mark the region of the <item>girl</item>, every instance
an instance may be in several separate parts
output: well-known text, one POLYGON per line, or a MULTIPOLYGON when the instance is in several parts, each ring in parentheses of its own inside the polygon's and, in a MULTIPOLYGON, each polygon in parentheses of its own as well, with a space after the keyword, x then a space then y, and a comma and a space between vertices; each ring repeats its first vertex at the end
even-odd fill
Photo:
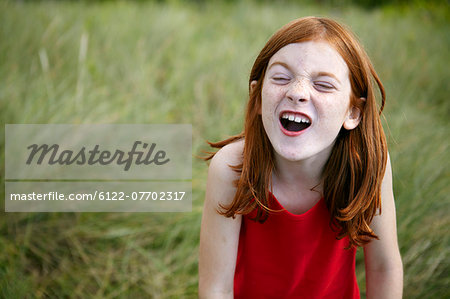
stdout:
POLYGON ((283 27, 272 36, 260 53, 252 68, 249 83, 249 94, 244 133, 210 145, 221 150, 211 156, 200 238, 199 295, 206 298, 360 298, 355 275, 355 253, 358 246, 364 247, 366 278, 367 298, 400 298, 402 294, 402 265, 397 242, 391 168, 379 115, 385 103, 384 89, 367 55, 351 33, 335 21, 325 18, 308 17, 293 21, 283 27), (382 102, 378 111, 375 96, 375 83, 381 92, 382 102))

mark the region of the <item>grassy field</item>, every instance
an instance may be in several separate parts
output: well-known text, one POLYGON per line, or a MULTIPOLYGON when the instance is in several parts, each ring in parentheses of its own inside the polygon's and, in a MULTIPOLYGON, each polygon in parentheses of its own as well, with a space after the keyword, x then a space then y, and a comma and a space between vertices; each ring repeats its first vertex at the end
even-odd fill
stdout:
MULTIPOLYGON (((2 123, 193 123, 193 151, 197 154, 206 149, 204 140, 220 140, 241 130, 246 99, 247 79, 253 60, 270 35, 283 24, 295 18, 310 15, 332 16, 352 27, 367 49, 386 88, 388 96, 384 124, 388 136, 393 166, 399 240, 405 271, 404 298, 450 298, 450 197, 450 168, 449 161, 450 117, 449 84, 450 13, 447 5, 404 7, 388 6, 370 10, 353 7, 330 7, 314 5, 237 3, 207 5, 165 4, 126 2, 56 2, 28 3, 1 1, 0 7, 0 107, 2 123)), ((197 159, 193 165, 193 211, 189 213, 2 213, 0 219, 0 296, 5 298, 46 297, 111 297, 193 298, 197 296, 197 261, 200 225, 207 166, 197 159)), ((364 296, 364 268, 360 251, 357 257, 357 271, 361 289, 364 296)), ((4 181, 4 150, 1 151, 2 185, 4 181)), ((2 186, 0 203, 4 203, 4 190, 2 186)), ((4 149, 4 130, 1 130, 1 142, 4 149)))

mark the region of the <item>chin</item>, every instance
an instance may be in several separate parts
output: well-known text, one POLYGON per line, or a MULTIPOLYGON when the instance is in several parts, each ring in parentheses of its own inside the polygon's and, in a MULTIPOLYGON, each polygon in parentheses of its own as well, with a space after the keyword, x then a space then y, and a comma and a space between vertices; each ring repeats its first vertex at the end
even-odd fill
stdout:
POLYGON ((278 149, 276 152, 280 157, 286 160, 294 162, 303 160, 305 157, 304 158, 304 153, 300 152, 301 150, 292 151, 282 150, 278 149))

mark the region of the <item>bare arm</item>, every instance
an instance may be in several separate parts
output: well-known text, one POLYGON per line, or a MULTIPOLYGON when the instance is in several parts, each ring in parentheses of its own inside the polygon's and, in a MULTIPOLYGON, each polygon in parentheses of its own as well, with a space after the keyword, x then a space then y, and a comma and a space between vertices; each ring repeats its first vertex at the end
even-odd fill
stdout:
POLYGON ((367 298, 401 298, 403 287, 403 274, 402 263, 397 240, 396 221, 395 206, 392 188, 392 172, 389 157, 388 160, 385 175, 383 180, 381 193, 382 209, 381 215, 375 216, 371 224, 371 227, 380 240, 373 240, 364 247, 366 278, 366 284, 367 298))
POLYGON ((199 268, 199 298, 233 298, 233 285, 241 221, 241 216, 238 215, 234 218, 228 218, 217 213, 220 204, 226 205, 232 202, 236 191, 233 182, 237 177, 237 173, 232 170, 228 165, 235 165, 240 163, 243 141, 230 144, 221 149, 214 157, 211 162, 209 168, 205 202, 203 212, 200 237, 199 268))

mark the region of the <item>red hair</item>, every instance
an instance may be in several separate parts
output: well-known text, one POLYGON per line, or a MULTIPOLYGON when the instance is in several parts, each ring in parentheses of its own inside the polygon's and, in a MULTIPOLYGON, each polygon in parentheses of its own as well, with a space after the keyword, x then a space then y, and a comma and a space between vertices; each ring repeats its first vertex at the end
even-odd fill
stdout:
MULTIPOLYGON (((342 128, 337 138, 331 154, 323 170, 323 195, 331 215, 330 225, 339 230, 339 239, 348 236, 351 246, 362 246, 377 237, 369 226, 377 211, 381 211, 381 183, 384 175, 387 159, 387 146, 379 115, 383 109, 385 101, 385 93, 384 88, 366 53, 352 33, 337 22, 327 18, 307 17, 292 21, 281 28, 271 37, 257 57, 252 68, 249 80, 249 98, 246 114, 244 131, 240 134, 216 143, 209 143, 212 147, 219 148, 240 139, 245 138, 242 164, 231 167, 240 173, 240 177, 236 182, 237 191, 231 204, 218 212, 227 217, 233 217, 237 214, 247 214, 256 208, 258 212, 255 221, 264 222, 271 210, 268 208, 269 192, 274 164, 273 148, 265 132, 260 114, 261 106, 261 91, 266 69, 271 57, 282 48, 288 44, 314 40, 327 42, 338 51, 348 66, 351 89, 350 105, 358 107, 361 111, 361 121, 355 129, 349 131, 342 128), (381 107, 377 108, 375 93, 375 83, 381 94, 381 107), (250 86, 252 81, 256 81, 256 85, 252 90, 250 86)), ((207 160, 215 156, 212 154, 207 160)))

